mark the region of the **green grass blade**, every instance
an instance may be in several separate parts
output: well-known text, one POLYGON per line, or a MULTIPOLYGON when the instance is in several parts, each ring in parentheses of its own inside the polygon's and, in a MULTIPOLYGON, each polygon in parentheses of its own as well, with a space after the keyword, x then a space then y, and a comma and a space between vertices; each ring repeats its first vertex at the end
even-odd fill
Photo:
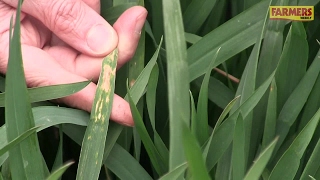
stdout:
POLYGON ((217 129, 222 123, 225 118, 229 113, 237 101, 240 97, 241 96, 238 96, 232 100, 226 107, 222 112, 217 121, 213 129, 209 139, 206 145, 206 146, 202 147, 204 148, 203 151, 203 157, 207 158, 209 154, 209 150, 213 137, 216 132, 217 129))
MULTIPOLYGON (((287 22, 282 20, 270 20, 267 25, 266 31, 264 37, 261 49, 259 61, 256 81, 256 85, 259 86, 263 83, 276 68, 278 66, 280 58, 282 52, 284 31, 284 27, 287 22)), ((252 128, 249 157, 248 160, 251 161, 254 159, 254 150, 259 144, 259 139, 262 138, 262 132, 263 128, 262 124, 264 123, 266 114, 260 112, 266 112, 267 100, 267 95, 262 98, 262 100, 258 105, 254 112, 254 116, 255 122, 254 120, 252 124, 253 130, 252 128)), ((283 1, 289 2, 285 0, 280 0, 278 1, 271 1, 273 6, 276 2, 282 5, 289 5, 283 1)))
POLYGON ((278 111, 280 111, 284 104, 299 82, 306 72, 308 59, 308 43, 306 39, 306 33, 302 22, 292 22, 292 24, 287 37, 280 60, 280 63, 276 75, 276 79, 278 91, 278 99, 277 101, 278 111))
POLYGON ((206 34, 212 30, 216 28, 221 24, 219 23, 225 22, 227 19, 228 18, 224 15, 229 11, 225 10, 227 9, 226 2, 227 4, 227 1, 223 1, 219 0, 220 1, 217 1, 211 12, 208 17, 204 25, 203 25, 201 33, 206 34))
POLYGON ((148 113, 150 120, 151 125, 154 131, 155 131, 156 124, 155 117, 156 99, 156 94, 158 79, 159 73, 159 69, 157 64, 155 64, 149 78, 146 95, 146 102, 148 113))
MULTIPOLYGON (((106 139, 105 148, 103 159, 103 162, 105 162, 115 144, 123 128, 123 126, 111 121, 109 126, 108 135, 106 139)), ((82 143, 85 132, 85 127, 79 126, 79 124, 75 124, 69 123, 63 125, 63 132, 67 135, 74 141, 79 145, 82 143)))
MULTIPOLYGON (((210 101, 211 101, 221 108, 224 109, 233 98, 234 98, 235 94, 235 93, 219 80, 213 77, 210 77, 209 86, 208 85, 209 90, 208 97, 210 101)), ((200 89, 202 83, 202 79, 200 78, 199 78, 194 81, 194 84, 200 89)))
MULTIPOLYGON (((132 87, 131 86, 130 92, 131 92, 134 103, 137 104, 140 99, 145 92, 151 72, 156 63, 159 53, 160 48, 162 43, 162 39, 161 38, 160 44, 157 49, 148 63, 137 78, 136 79, 131 81, 130 83, 132 87)), ((139 158, 138 155, 140 153, 138 153, 140 145, 140 140, 137 140, 137 133, 135 128, 134 130, 125 128, 122 136, 120 136, 122 139, 124 143, 123 147, 131 148, 130 147, 132 134, 134 134, 136 153, 136 157, 139 158)), ((128 95, 127 94, 124 98, 128 100, 128 95)), ((139 107, 140 112, 141 111, 141 107, 139 107)), ((141 64, 145 64, 143 63, 138 63, 141 64)), ((139 103, 138 106, 140 106, 139 103)))
POLYGON ((275 80, 273 78, 273 80, 270 87, 269 94, 267 109, 263 137, 262 144, 262 148, 268 147, 266 146, 270 143, 271 143, 274 138, 275 138, 276 134, 277 107, 277 88, 275 80))
POLYGON ((207 167, 209 171, 212 169, 229 146, 233 138, 235 125, 236 125, 236 119, 241 110, 241 112, 244 118, 248 115, 257 104, 267 90, 274 76, 274 72, 265 82, 265 83, 258 88, 238 109, 219 126, 213 135, 211 143, 208 144, 209 148, 208 152, 216 152, 214 153, 209 153, 207 157, 206 158, 207 167))
MULTIPOLYGON (((189 74, 190 82, 206 72, 206 68, 210 64, 212 56, 220 46, 222 49, 216 62, 215 66, 220 64, 240 52, 252 45, 256 42, 256 38, 260 32, 260 28, 263 22, 265 14, 260 12, 264 12, 268 9, 269 0, 263 0, 261 1, 232 19, 215 29, 205 36, 197 43, 192 46, 188 50, 188 58, 189 68, 190 76, 189 74), (216 41, 212 41, 213 38, 216 41)), ((299 4, 309 5, 313 5, 317 4, 320 0, 311 0, 309 1, 299 1, 299 4)), ((265 74, 261 80, 259 86, 269 76, 274 69, 273 68, 265 74)), ((266 65, 269 66, 272 64, 278 64, 270 62, 270 58, 266 58, 266 65)), ((269 35, 272 40, 276 38, 274 33, 269 35)), ((277 47, 279 49, 279 53, 281 53, 281 46, 277 47)), ((281 33, 276 30, 276 36, 281 33)), ((265 46, 265 48, 269 48, 274 46, 265 46)), ((260 67, 265 68, 262 64, 260 67)))
MULTIPOLYGON (((144 26, 143 29, 141 31, 140 37, 137 49, 136 50, 134 55, 129 62, 128 67, 128 73, 130 85, 131 86, 133 85, 138 77, 141 73, 144 68, 145 50, 145 33, 144 26)), ((140 0, 139 6, 144 6, 144 1, 142 0, 140 0)), ((140 108, 140 113, 142 113, 142 111, 140 108)))
POLYGON ((158 179, 161 180, 169 180, 178 179, 176 178, 181 177, 187 168, 188 167, 187 163, 184 163, 173 170, 169 172, 160 178, 158 179))
POLYGON ((169 156, 169 151, 165 144, 158 133, 158 132, 155 131, 154 134, 155 132, 154 138, 154 142, 155 146, 159 152, 159 153, 161 156, 162 158, 163 156, 163 160, 165 164, 168 164, 169 156))
MULTIPOLYGON (((9 59, 7 69, 5 87, 6 94, 5 99, 5 120, 7 128, 7 137, 8 141, 12 141, 20 135, 31 128, 35 127, 35 123, 34 121, 30 103, 24 74, 22 56, 20 34, 20 13, 22 1, 19 0, 17 10, 13 35, 11 39, 12 26, 10 26, 9 55, 9 59)), ((9 162, 12 179, 45 179, 45 174, 43 168, 45 165, 42 160, 42 153, 41 155, 36 132, 25 139, 25 140, 9 150, 9 162)))
MULTIPOLYGON (((139 76, 136 80, 133 85, 130 89, 130 93, 132 94, 133 101, 136 105, 137 104, 139 100, 144 93, 145 91, 145 87, 146 87, 151 73, 153 68, 156 63, 158 57, 162 42, 162 38, 156 51, 148 63, 142 71, 139 76)), ((125 99, 128 99, 128 93, 125 97, 125 99)))
POLYGON ((254 162, 254 163, 248 171, 245 177, 244 176, 244 180, 258 180, 267 164, 271 157, 276 144, 278 139, 276 138, 263 150, 254 162))
POLYGON ((238 96, 236 97, 231 101, 230 102, 223 111, 219 117, 216 124, 215 125, 213 129, 212 136, 216 130, 221 124, 225 118, 229 113, 234 106, 241 96, 238 96))
POLYGON ((185 31, 191 33, 195 33, 199 30, 201 26, 205 21, 209 15, 211 11, 215 5, 216 4, 216 0, 193 0, 188 6, 186 10, 184 11, 183 16, 185 31), (201 13, 199 13, 199 11, 201 8, 201 13))
POLYGON ((278 136, 279 134, 279 141, 276 148, 276 151, 283 142, 291 126, 294 122, 298 116, 304 106, 305 103, 316 81, 320 71, 320 50, 318 54, 317 57, 316 57, 306 73, 292 93, 290 95, 288 99, 284 105, 278 117, 277 122, 277 127, 276 132, 278 136))
MULTIPOLYGON (((8 142, 7 143, 6 128, 4 124, 1 128, 0 126, 0 148, 3 148, 8 142)), ((2 166, 4 164, 8 157, 8 153, 5 154, 1 156, 0 157, 0 166, 2 166)))
POLYGON ((200 40, 201 40, 202 37, 198 36, 199 35, 189 33, 185 33, 185 38, 187 43, 188 42, 192 44, 194 44, 200 40))
MULTIPOLYGON (((264 17, 263 22, 260 28, 260 32, 256 36, 256 42, 250 55, 244 70, 242 74, 240 82, 235 95, 242 95, 238 102, 238 104, 233 108, 236 108, 242 104, 254 91, 256 87, 257 69, 261 48, 261 43, 263 39, 266 26, 268 18, 268 7, 264 12, 265 16, 264 17)), ((240 162, 245 168, 241 170, 246 170, 248 165, 248 158, 250 153, 251 137, 252 128, 256 128, 252 126, 253 120, 253 111, 247 117, 243 119, 244 135, 243 144, 244 142, 244 157, 242 160, 245 162, 240 162)), ((225 164, 227 169, 229 165, 227 163, 223 163, 224 160, 222 159, 220 164, 225 164)), ((241 175, 240 179, 244 176, 244 172, 239 171, 239 176, 241 175)), ((234 165, 233 171, 237 171, 236 170, 234 165)), ((234 148, 233 146, 233 151, 237 151, 234 148)), ((235 138, 239 136, 235 134, 235 138)), ((269 5, 271 4, 271 0, 270 0, 269 5)), ((233 109, 231 112, 235 111, 233 109)), ((247 8, 243 6, 243 8, 247 8)), ((232 173, 227 173, 230 174, 232 173)))
POLYGON ((56 180, 60 179, 63 174, 74 162, 71 162, 67 163, 56 170, 51 174, 49 176, 46 180, 56 180))
POLYGON ((310 175, 309 174, 309 179, 313 180, 317 180, 315 178, 310 175))
POLYGON ((281 55, 283 42, 283 34, 285 23, 286 25, 285 21, 277 20, 273 21, 269 21, 267 30, 266 31, 264 40, 262 46, 261 50, 261 54, 258 67, 259 71, 260 69, 262 70, 257 73, 257 85, 260 85, 270 74, 276 67, 279 61, 281 55))
POLYGON ((320 162, 320 139, 319 139, 305 167, 301 176, 300 180, 308 180, 311 178, 308 176, 312 175, 311 176, 315 177, 317 171, 320 167, 319 160, 320 162))
POLYGON ((200 90, 197 106, 196 120, 194 124, 191 124, 191 128, 195 134, 197 139, 201 146, 206 142, 209 136, 208 121, 208 87, 210 75, 213 68, 213 64, 217 57, 220 50, 221 49, 218 49, 210 65, 209 66, 207 71, 204 77, 200 90))
MULTIPOLYGON (((89 119, 89 115, 85 112, 80 110, 72 109, 57 107, 39 107, 33 108, 33 112, 35 115, 35 122, 36 126, 42 125, 36 130, 39 131, 51 126, 59 124, 73 124, 82 126, 86 126, 89 119)), ((122 126, 114 123, 110 123, 110 128, 106 142, 105 153, 105 157, 108 155, 114 144, 121 131, 122 126)), ((5 126, 0 128, 0 148, 7 144, 6 135, 6 130, 5 126)), ((74 129, 69 127, 75 127, 69 125, 67 129, 74 133, 78 136, 82 136, 76 138, 79 140, 73 139, 80 145, 84 135, 85 129, 80 133, 74 129)), ((0 167, 4 161, 8 158, 8 154, 4 154, 6 155, 0 156, 0 167)))
POLYGON ((167 170, 168 169, 165 163, 164 162, 163 158, 160 154, 156 148, 149 135, 141 117, 131 97, 129 90, 128 91, 128 97, 131 110, 137 131, 139 134, 143 144, 149 156, 150 160, 158 175, 160 175, 164 174, 167 170))
MULTIPOLYGON (((68 96, 81 90, 87 86, 90 82, 91 81, 86 81, 82 82, 69 84, 58 85, 42 87, 34 88, 30 88, 28 89, 28 93, 30 97, 30 101, 31 103, 49 100, 56 99, 63 97, 68 96)), ((1 93, 0 96, 0 107, 3 107, 4 105, 5 93, 1 93)))
POLYGON ((138 5, 136 2, 127 2, 129 3, 120 4, 106 9, 101 11, 102 12, 101 15, 104 19, 108 21, 108 23, 113 24, 115 23, 118 18, 123 12, 131 7, 138 5))
POLYGON ((131 156, 128 152, 119 145, 115 144, 110 153, 104 164, 115 174, 118 178, 128 180, 139 180, 137 179, 146 180, 150 180, 152 179, 148 173, 145 170, 139 163, 136 159, 131 156))
POLYGON ((245 157, 245 133, 244 120, 242 116, 241 111, 240 113, 235 126, 233 142, 232 153, 232 157, 231 161, 233 177, 234 180, 242 180, 245 174, 245 165, 246 161, 245 157))
POLYGON ((16 138, 5 145, 4 147, 0 148, 0 156, 1 156, 5 153, 11 149, 9 148, 11 148, 15 146, 24 140, 31 135, 36 132, 39 127, 34 127, 30 129, 20 135, 16 138))
POLYGON ((246 9, 252 6, 258 2, 254 0, 244 0, 244 9, 246 9))
POLYGON ((185 154, 191 174, 191 175, 193 179, 210 180, 210 178, 207 170, 205 164, 202 154, 201 149, 196 139, 192 134, 189 129, 187 125, 183 125, 182 129, 183 133, 183 145, 185 154))
POLYGON ((92 109, 90 119, 85 135, 82 145, 79 162, 77 174, 77 180, 86 179, 98 179, 102 162, 109 123, 109 119, 111 111, 113 99, 115 80, 116 63, 118 58, 118 53, 117 48, 103 60, 102 64, 102 68, 99 79, 96 92, 95 98, 92 109))
POLYGON ((32 109, 34 114, 35 123, 38 127, 40 125, 39 131, 40 131, 49 127, 60 124, 64 124, 69 123, 78 125, 83 126, 87 126, 88 122, 89 122, 90 116, 87 112, 80 110, 61 107, 47 106, 43 106, 45 107, 36 107, 32 109))
MULTIPOLYGON (((156 129, 155 111, 156 105, 156 92, 158 80, 159 73, 159 69, 157 64, 156 63, 150 75, 146 95, 146 103, 150 121, 154 134, 154 143, 161 156, 162 156, 165 161, 169 159, 169 152, 166 146, 158 133, 156 129)), ((168 164, 167 162, 164 163, 168 164)))
MULTIPOLYGON (((74 124, 82 126, 87 126, 87 124, 89 120, 89 116, 87 112, 75 109, 64 108, 58 107, 37 107, 33 109, 34 118, 35 122, 35 126, 38 126, 37 131, 40 131, 47 128, 55 125, 68 123, 69 124, 74 124)), ((0 148, 3 148, 7 143, 6 126, 5 125, 0 128, 0 148)), ((8 157, 8 153, 4 154, 5 155, 0 156, 0 167, 8 157)))
POLYGON ((311 118, 315 112, 316 112, 318 107, 320 107, 320 90, 319 92, 320 86, 320 77, 319 74, 316 82, 309 96, 307 101, 302 115, 301 120, 299 124, 299 131, 304 127, 311 118))
POLYGON ((52 171, 56 170, 57 169, 63 165, 63 136, 62 125, 59 125, 59 142, 58 149, 56 155, 55 160, 52 167, 52 171))
POLYGON ((105 148, 104 156, 103 161, 108 157, 113 147, 116 143, 123 129, 123 126, 114 122, 110 122, 108 135, 106 139, 105 148))
POLYGON ((139 134, 150 158, 151 162, 153 165, 156 171, 159 175, 163 174, 167 168, 165 164, 165 162, 163 158, 158 151, 152 141, 149 135, 148 134, 147 130, 143 123, 142 119, 137 110, 131 99, 129 98, 130 105, 134 118, 136 127, 139 134))
POLYGON ((1 172, 4 180, 11 180, 12 178, 9 165, 9 161, 5 161, 5 162, 1 167, 1 172))
MULTIPOLYGON (((237 89, 236 96, 237 96, 241 95, 240 99, 239 99, 231 112, 233 113, 235 110, 237 108, 253 93, 255 89, 256 73, 257 69, 258 59, 260 48, 259 41, 257 41, 252 51, 241 78, 239 85, 237 89)), ((249 120, 249 124, 250 122, 252 120, 249 120)))
MULTIPOLYGON (((133 57, 131 59, 128 64, 128 81, 130 82, 130 86, 132 86, 135 82, 144 68, 145 61, 145 32, 144 27, 141 31, 140 37, 139 41, 138 46, 133 57)), ((134 150, 135 156, 138 161, 140 159, 141 147, 141 140, 137 132, 136 128, 133 128, 134 150)), ((139 99, 141 100, 137 103, 137 107, 141 115, 142 113, 143 115, 144 103, 145 105, 144 99, 139 99)), ((143 6, 144 6, 144 0, 138 0, 138 5, 143 6)))
MULTIPOLYGON (((236 152, 230 153, 225 154, 224 158, 221 159, 218 166, 229 171, 230 172, 225 172, 221 173, 226 179, 231 174, 231 168, 228 168, 233 165, 233 170, 234 178, 244 178, 244 172, 247 168, 248 157, 249 155, 250 143, 252 127, 253 115, 252 111, 243 121, 243 128, 244 126, 243 132, 239 129, 239 133, 244 133, 244 136, 241 143, 237 143, 233 145, 239 146, 239 149, 233 146, 233 151, 243 151, 243 154, 238 158, 234 156, 236 152), (232 162, 228 161, 227 159, 231 159, 232 162), (243 142, 243 150, 241 145, 243 142), (233 162, 234 159, 237 162, 233 162), (236 166, 239 166, 236 170, 236 166), (232 156, 232 158, 229 157, 232 156), (225 162, 231 162, 230 163, 225 162)), ((260 29, 260 33, 258 33, 256 43, 253 48, 250 55, 246 65, 236 92, 236 96, 241 95, 240 99, 231 111, 231 114, 253 93, 256 87, 256 82, 257 68, 260 50, 266 23, 268 18, 268 9, 265 13, 265 17, 262 25, 260 29)), ((241 141, 241 134, 235 134, 235 138, 239 137, 241 141)), ((222 178, 221 176, 217 178, 222 178)))
POLYGON ((197 113, 195 105, 195 103, 191 90, 190 92, 190 97, 191 113, 191 129, 192 135, 193 133, 196 137, 196 132, 195 125, 193 125, 197 123, 197 113))
POLYGON ((181 128, 183 124, 189 124, 190 115, 189 114, 190 109, 189 102, 189 84, 188 80, 189 78, 186 48, 182 18, 179 0, 163 0, 163 16, 164 20, 165 40, 167 59, 168 100, 169 106, 170 142, 169 168, 172 170, 177 166, 184 162, 185 157, 183 152, 181 152, 182 142, 181 136, 182 132, 181 128))
MULTIPOLYGON (((229 146, 223 155, 219 160, 217 164, 215 172, 215 176, 217 179, 226 180, 230 179, 232 175, 232 171, 231 173, 232 167, 232 147, 230 142, 229 146)), ((235 129, 233 129, 232 128, 233 134, 235 129)), ((233 128, 235 127, 234 125, 233 128)))
POLYGON ((199 41, 188 49, 188 58, 190 77, 189 75, 190 81, 195 79, 205 73, 207 68, 210 63, 212 59, 211 58, 220 46, 221 50, 219 54, 219 58, 215 62, 214 66, 216 66, 250 46, 255 43, 261 28, 265 14, 260 12, 264 12, 267 10, 269 1, 265 0, 260 2, 251 8, 237 16, 215 29, 211 32, 205 36, 199 41))
POLYGON ((320 107, 317 112, 303 129, 294 140, 290 146, 282 156, 279 160, 276 165, 273 169, 271 173, 269 178, 270 180, 287 179, 293 179, 298 169, 300 164, 300 160, 302 157, 314 133, 318 123, 320 119, 320 107))

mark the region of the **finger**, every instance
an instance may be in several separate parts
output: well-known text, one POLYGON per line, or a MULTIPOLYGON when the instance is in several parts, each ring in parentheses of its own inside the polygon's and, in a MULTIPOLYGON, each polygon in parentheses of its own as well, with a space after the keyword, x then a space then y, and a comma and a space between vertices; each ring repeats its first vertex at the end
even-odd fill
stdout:
POLYGON ((8 30, 9 28, 10 23, 11 19, 12 16, 14 11, 16 10, 14 9, 10 6, 9 6, 3 2, 0 1, 0 18, 1 16, 0 21, 0 33, 2 33, 8 30))
MULTIPOLYGON (((65 98, 61 99, 62 101, 70 106, 88 111, 89 112, 90 112, 93 104, 96 90, 96 86, 94 83, 90 83, 86 88, 79 92, 65 98)), ((134 124, 130 109, 129 103, 119 96, 115 94, 114 96, 110 118, 112 120, 118 123, 128 126, 133 126, 134 124)), ((83 81, 85 80, 78 77, 80 76, 68 76, 68 79, 64 80, 65 82, 63 83, 66 83, 83 81)))
MULTIPOLYGON (((22 11, 27 13, 33 16, 39 20, 63 41, 79 51, 92 56, 103 56, 109 54, 116 46, 118 42, 117 34, 111 26, 96 12, 85 3, 83 1, 75 0, 54 0, 50 1, 44 0, 25 0, 22 7, 22 11)), ((18 0, 2 0, 14 7, 18 5, 18 0)))
POLYGON ((114 24, 114 28, 118 34, 119 40, 118 44, 119 56, 118 64, 117 68, 119 68, 129 60, 132 58, 135 52, 140 38, 141 32, 141 30, 145 22, 147 16, 147 12, 146 9, 140 6, 136 6, 131 8, 130 8, 123 13, 114 24))
POLYGON ((99 77, 102 65, 102 62, 103 58, 97 57, 88 56, 83 54, 80 54, 75 50, 67 46, 61 45, 63 46, 47 46, 42 49, 47 52, 50 56, 54 58, 56 62, 57 62, 66 70, 74 74, 84 77, 93 81, 93 82, 97 82, 97 81, 99 77))
MULTIPOLYGON (((81 0, 85 3, 91 8, 95 11, 100 14, 100 1, 98 0, 81 0)), ((61 39, 57 37, 57 36, 53 34, 52 36, 51 45, 61 45, 66 46, 66 43, 62 41, 61 40, 61 39)))
MULTIPOLYGON (((24 67, 27 83, 29 87, 35 87, 62 84, 86 81, 87 79, 77 75, 69 72, 64 69, 46 52, 34 47, 23 45, 22 47, 22 51, 24 59, 24 67), (35 58, 34 54, 38 54, 35 58)), ((94 83, 90 83, 87 87, 80 91, 70 96, 63 98, 59 99, 58 101, 66 104, 72 107, 82 109, 86 111, 90 112, 95 96, 96 86, 94 83)), ((130 108, 127 102, 120 97, 116 95, 114 97, 110 119, 121 124, 132 126, 133 125, 133 121, 131 113, 130 108)), ((3 63, 4 61, 0 62, 3 63)))
MULTIPOLYGON (((119 56, 117 64, 117 69, 118 69, 129 60, 133 57, 135 51, 139 41, 141 29, 145 21, 147 11, 142 7, 137 6, 129 9, 123 13, 115 24, 115 28, 119 36, 119 42, 118 46, 119 52, 119 56)), ((43 49, 47 52, 53 57, 55 58, 57 62, 67 70, 78 75, 94 81, 98 80, 101 69, 102 58, 98 57, 92 57, 84 54, 80 54, 76 51, 73 50, 68 47, 60 46, 53 46, 43 49), (70 61, 66 61, 67 58, 70 61)))

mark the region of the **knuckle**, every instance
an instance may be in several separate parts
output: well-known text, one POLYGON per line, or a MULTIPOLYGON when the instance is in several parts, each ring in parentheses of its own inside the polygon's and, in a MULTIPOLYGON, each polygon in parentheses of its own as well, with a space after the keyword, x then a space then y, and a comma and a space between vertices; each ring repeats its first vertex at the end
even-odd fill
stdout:
POLYGON ((70 0, 68 1, 57 1, 53 1, 50 8, 51 8, 50 13, 52 13, 47 16, 52 17, 49 21, 50 23, 49 27, 52 27, 52 30, 57 32, 70 33, 74 32, 77 27, 80 23, 81 18, 82 20, 83 14, 83 7, 81 3, 81 1, 75 0, 70 0))

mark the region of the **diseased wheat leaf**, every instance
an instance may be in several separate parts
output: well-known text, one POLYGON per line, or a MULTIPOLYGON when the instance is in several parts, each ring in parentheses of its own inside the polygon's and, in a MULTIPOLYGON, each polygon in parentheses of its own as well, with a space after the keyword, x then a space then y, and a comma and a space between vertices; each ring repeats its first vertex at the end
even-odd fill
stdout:
POLYGON ((103 158, 106 139, 109 123, 109 119, 111 112, 114 91, 115 81, 115 75, 116 67, 118 56, 118 50, 116 49, 103 60, 102 65, 101 71, 94 100, 90 118, 82 144, 77 174, 77 179, 98 179, 103 158))

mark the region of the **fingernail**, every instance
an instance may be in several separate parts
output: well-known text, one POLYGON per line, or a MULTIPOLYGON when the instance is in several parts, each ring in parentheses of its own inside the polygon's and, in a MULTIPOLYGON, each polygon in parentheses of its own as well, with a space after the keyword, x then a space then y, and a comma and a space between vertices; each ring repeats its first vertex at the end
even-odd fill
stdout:
POLYGON ((111 37, 110 32, 105 25, 99 24, 94 26, 88 31, 86 39, 87 40, 87 44, 91 50, 98 54, 104 54, 108 49, 108 40, 109 42, 111 37))
POLYGON ((147 12, 143 12, 142 14, 138 16, 136 20, 135 31, 136 34, 141 35, 141 31, 144 25, 147 14, 147 12))

